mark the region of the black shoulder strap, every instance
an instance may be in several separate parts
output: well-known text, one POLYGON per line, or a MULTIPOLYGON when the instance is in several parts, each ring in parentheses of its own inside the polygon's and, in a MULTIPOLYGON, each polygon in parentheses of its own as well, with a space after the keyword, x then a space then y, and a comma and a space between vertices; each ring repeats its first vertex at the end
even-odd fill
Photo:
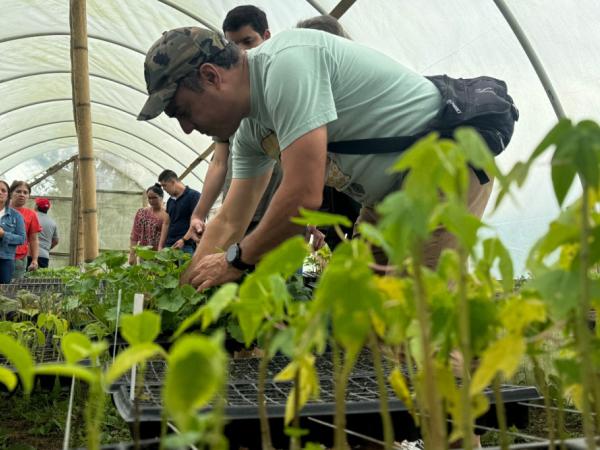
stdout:
POLYGON ((409 136, 365 139, 344 141, 332 142, 328 143, 328 152, 342 154, 358 155, 361 154, 388 153, 392 153, 401 152, 407 149, 423 136, 421 135, 409 136))
MULTIPOLYGON (((398 137, 378 138, 355 140, 332 142, 328 143, 327 152, 342 154, 353 155, 357 155, 383 153, 392 153, 401 152, 407 149, 423 136, 424 134, 419 135, 398 137)), ((486 184, 490 179, 483 170, 472 167, 481 185, 486 184)))

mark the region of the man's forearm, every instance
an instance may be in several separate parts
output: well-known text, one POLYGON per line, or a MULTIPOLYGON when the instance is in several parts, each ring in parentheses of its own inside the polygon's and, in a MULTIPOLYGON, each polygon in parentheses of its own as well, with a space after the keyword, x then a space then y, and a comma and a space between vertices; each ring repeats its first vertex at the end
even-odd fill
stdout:
POLYGON ((198 255, 204 256, 224 250, 231 244, 240 240, 243 236, 245 230, 241 227, 228 221, 222 214, 217 214, 207 225, 206 229, 195 252, 198 255))

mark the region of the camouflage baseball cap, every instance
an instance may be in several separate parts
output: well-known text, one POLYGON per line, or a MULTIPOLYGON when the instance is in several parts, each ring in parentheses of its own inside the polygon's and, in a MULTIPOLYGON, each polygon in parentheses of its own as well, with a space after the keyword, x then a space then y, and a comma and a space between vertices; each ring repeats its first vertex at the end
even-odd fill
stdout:
POLYGON ((179 81, 224 49, 229 42, 220 33, 199 27, 185 27, 164 32, 161 38, 153 44, 147 53, 144 66, 144 74, 149 96, 137 118, 141 120, 149 120, 156 117, 163 111, 174 96, 179 81))

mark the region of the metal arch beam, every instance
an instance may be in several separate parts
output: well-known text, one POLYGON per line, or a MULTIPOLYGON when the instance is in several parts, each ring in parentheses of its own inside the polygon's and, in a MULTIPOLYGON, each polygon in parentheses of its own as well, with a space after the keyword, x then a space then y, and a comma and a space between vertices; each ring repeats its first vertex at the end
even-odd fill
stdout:
MULTIPOLYGON (((129 159, 131 161, 141 165, 144 169, 153 174, 158 174, 162 168, 159 164, 146 158, 141 158, 140 161, 129 159), (159 170, 154 169, 143 161, 149 161, 153 163, 159 170)), ((99 151, 109 153, 114 155, 118 158, 127 159, 113 150, 100 146, 99 151)), ((17 163, 13 167, 23 163, 34 157, 36 155, 32 155, 22 159, 17 159, 17 163)), ((97 153, 96 157, 100 160, 112 166, 112 164, 103 156, 97 153)), ((65 137, 52 138, 57 139, 73 138, 76 136, 69 136, 65 137)), ((11 154, 4 158, 5 159, 17 156, 15 154, 11 154)), ((75 141, 71 147, 76 148, 76 143, 75 141)), ((119 146, 121 145, 112 142, 111 143, 115 145, 119 146)), ((47 142, 53 139, 40 142, 42 143, 47 142)), ((129 178, 129 176, 124 173, 125 176, 129 178)), ((77 156, 76 150, 74 156, 77 156)))
MULTIPOLYGON (((95 137, 93 138, 96 140, 108 142, 117 146, 125 148, 142 157, 142 160, 154 161, 150 160, 136 150, 127 146, 114 141, 110 139, 95 137)), ((23 150, 29 147, 33 147, 34 145, 43 144, 47 142, 51 142, 60 139, 64 139, 77 138, 77 134, 71 134, 64 136, 56 136, 52 138, 43 140, 32 144, 20 150, 23 150)), ((143 163, 139 163, 151 172, 154 172, 149 166, 143 163)), ((14 155, 14 152, 9 155, 3 156, 0 161, 10 156, 14 155)), ((110 153, 117 154, 109 150, 104 150, 110 153)), ((75 142, 73 147, 77 147, 77 143, 75 142)), ((159 167, 160 167, 160 164, 154 163, 159 167)))
MULTIPOLYGON (((70 102, 73 100, 70 98, 59 98, 55 99, 51 99, 27 104, 8 110, 0 112, 0 116, 25 108, 38 105, 43 104, 62 101, 66 101, 70 102)), ((191 149, 194 153, 198 155, 198 152, 192 147, 188 144, 166 130, 162 128, 155 123, 150 121, 146 121, 146 123, 156 128, 162 132, 170 136, 182 144, 191 149)), ((134 117, 137 119, 137 114, 131 112, 122 108, 106 103, 92 100, 91 103, 113 109, 134 117)), ((184 166, 186 164, 180 163, 184 166)))
POLYGON ((357 0, 340 0, 338 4, 330 11, 329 15, 337 19, 340 19, 352 6, 355 2, 357 0))
POLYGON ((197 21, 206 27, 214 31, 220 32, 220 30, 212 24, 208 22, 203 18, 192 13, 186 9, 182 7, 177 5, 173 2, 168 0, 158 0, 159 3, 162 3, 180 12, 197 21))
POLYGON ((56 163, 44 170, 44 172, 38 176, 28 183, 31 188, 50 176, 57 172, 69 164, 73 162, 77 159, 78 155, 76 154, 63 161, 56 163))
POLYGON ((493 0, 495 4, 507 22, 525 52, 537 75, 540 80, 552 106, 556 115, 559 120, 566 117, 564 110, 550 79, 542 63, 518 21, 504 0, 493 0))
MULTIPOLYGON (((31 33, 21 35, 13 36, 1 39, 0 40, 0 44, 13 41, 32 38, 40 37, 63 36, 70 36, 70 32, 64 31, 53 31, 49 32, 31 33)), ((122 47, 142 55, 146 56, 146 51, 132 46, 126 43, 120 42, 116 40, 108 38, 99 35, 89 34, 88 38, 105 42, 122 47)))
MULTIPOLYGON (((1 161, 12 155, 35 145, 53 141, 54 140, 70 138, 76 138, 76 135, 66 135, 62 136, 58 136, 33 143, 14 152, 9 155, 4 156, 0 157, 0 161, 1 161)), ((142 153, 135 149, 123 144, 110 139, 98 137, 94 137, 94 140, 96 140, 108 142, 131 151, 146 160, 153 161, 142 153)), ((202 185, 203 181, 198 177, 194 175, 202 185)), ((148 166, 144 166, 149 170, 148 166)), ((185 166, 179 162, 180 165, 185 166)), ((160 166, 158 163, 155 164, 160 166)))
POLYGON ((322 15, 326 15, 328 14, 326 10, 319 4, 317 0, 306 0, 307 2, 308 3, 322 15))
MULTIPOLYGON (((104 126, 108 128, 114 129, 134 137, 157 149, 160 152, 164 154, 168 157, 175 160, 177 163, 181 164, 181 162, 173 157, 172 155, 148 140, 128 131, 113 125, 108 124, 93 120, 92 123, 96 125, 104 126)), ((5 137, 0 138, 0 142, 4 139, 6 139, 10 137, 27 131, 46 126, 55 124, 68 123, 73 123, 73 120, 59 120, 55 121, 44 123, 29 127, 12 134, 5 137)), ((24 147, 26 148, 30 146, 24 147)))
MULTIPOLYGON (((18 75, 4 79, 0 79, 0 83, 10 82, 21 79, 26 78, 43 75, 66 74, 71 74, 71 71, 67 70, 48 70, 46 71, 42 71, 25 74, 18 75)), ((134 90, 142 94, 147 95, 147 92, 132 85, 128 83, 103 75, 90 73, 90 78, 97 78, 116 83, 127 88, 134 90)))

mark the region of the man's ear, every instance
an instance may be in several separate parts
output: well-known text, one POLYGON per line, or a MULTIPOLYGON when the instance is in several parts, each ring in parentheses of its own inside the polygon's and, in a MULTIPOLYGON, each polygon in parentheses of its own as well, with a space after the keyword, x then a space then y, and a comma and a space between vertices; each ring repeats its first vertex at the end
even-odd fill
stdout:
POLYGON ((263 39, 266 40, 268 40, 271 36, 270 30, 268 29, 266 29, 263 35, 263 39))
POLYGON ((206 63, 201 65, 198 69, 198 75, 200 79, 203 86, 212 85, 219 87, 221 83, 221 75, 217 68, 217 66, 211 63, 206 63))

